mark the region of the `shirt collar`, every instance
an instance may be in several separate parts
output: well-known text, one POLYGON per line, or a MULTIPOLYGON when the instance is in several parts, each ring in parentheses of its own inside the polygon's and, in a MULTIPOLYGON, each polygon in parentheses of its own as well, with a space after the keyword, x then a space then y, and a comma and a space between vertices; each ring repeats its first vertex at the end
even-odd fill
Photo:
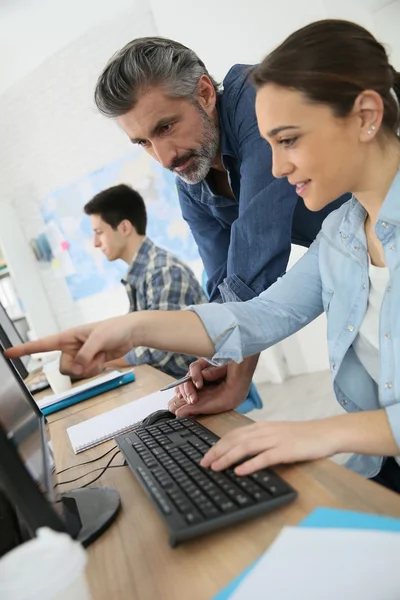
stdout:
POLYGON ((150 251, 154 248, 155 244, 146 236, 135 255, 131 264, 127 271, 126 275, 124 279, 122 279, 122 283, 126 284, 126 283, 143 275, 148 265, 150 251))
MULTIPOLYGON (((349 202, 349 209, 344 216, 340 226, 340 231, 342 238, 350 244, 359 231, 361 225, 365 220, 367 216, 367 212, 354 195, 349 202)), ((386 196, 378 215, 378 220, 391 223, 400 227, 400 170, 396 175, 386 196)))

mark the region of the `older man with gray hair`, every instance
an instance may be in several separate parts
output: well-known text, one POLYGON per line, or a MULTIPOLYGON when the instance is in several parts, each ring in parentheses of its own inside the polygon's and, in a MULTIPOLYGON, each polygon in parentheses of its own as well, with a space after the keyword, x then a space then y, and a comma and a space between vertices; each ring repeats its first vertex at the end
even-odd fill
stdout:
MULTIPOLYGON (((246 65, 234 65, 219 86, 195 52, 176 41, 158 37, 147 37, 133 40, 113 56, 98 79, 94 101, 102 114, 116 119, 133 144, 141 146, 158 162, 177 175, 177 187, 183 218, 187 221, 197 244, 207 275, 207 290, 210 301, 245 301, 261 293, 285 272, 292 243, 308 247, 315 238, 325 217, 347 199, 343 197, 322 211, 313 213, 306 209, 303 202, 286 178, 277 179, 272 175, 272 147, 260 136, 255 113, 255 91, 248 78, 253 67, 246 65)), ((246 398, 258 357, 251 357, 239 365, 231 363, 226 367, 212 368, 202 359, 191 365, 192 379, 198 384, 186 383, 177 390, 175 400, 178 415, 218 412, 236 407, 246 398)))

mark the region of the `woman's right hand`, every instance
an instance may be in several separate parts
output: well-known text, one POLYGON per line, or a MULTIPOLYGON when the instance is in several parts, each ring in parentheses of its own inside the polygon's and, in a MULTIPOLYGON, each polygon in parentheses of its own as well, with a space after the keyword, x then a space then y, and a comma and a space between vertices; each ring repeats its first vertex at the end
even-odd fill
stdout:
POLYGON ((61 351, 60 371, 65 374, 81 377, 90 377, 102 371, 106 362, 122 357, 135 346, 134 331, 134 325, 135 312, 124 316, 108 319, 104 321, 76 327, 41 339, 16 346, 5 351, 5 355, 9 358, 16 358, 38 352, 61 351))

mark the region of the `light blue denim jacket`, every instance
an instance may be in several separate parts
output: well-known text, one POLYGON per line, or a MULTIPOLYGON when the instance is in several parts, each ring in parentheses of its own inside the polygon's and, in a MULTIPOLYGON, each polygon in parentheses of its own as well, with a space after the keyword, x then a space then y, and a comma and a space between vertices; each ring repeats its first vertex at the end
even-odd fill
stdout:
MULTIPOLYGON (((352 347, 367 309, 369 291, 368 256, 364 226, 366 212, 355 197, 327 217, 317 238, 308 251, 298 263, 265 292, 250 301, 241 303, 209 304, 191 307, 201 318, 216 349, 213 360, 217 365, 233 360, 238 362, 273 345, 304 327, 323 312, 327 313, 327 330, 330 366, 336 398, 346 411, 352 412, 382 408, 386 410, 393 435, 400 450, 400 172, 395 178, 378 216, 375 232, 382 244, 390 277, 381 308, 380 321, 380 380, 378 386, 362 366, 352 347)), ((368 478, 375 476, 381 468, 382 456, 353 455, 347 463, 349 468, 368 478)))

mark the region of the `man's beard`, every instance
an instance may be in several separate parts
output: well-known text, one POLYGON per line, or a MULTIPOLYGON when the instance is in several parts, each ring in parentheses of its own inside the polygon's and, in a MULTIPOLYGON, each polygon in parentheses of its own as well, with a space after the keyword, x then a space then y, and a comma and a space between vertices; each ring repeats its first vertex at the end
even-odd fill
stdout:
POLYGON ((199 105, 198 109, 201 115, 203 126, 203 133, 200 148, 197 150, 190 150, 182 156, 178 158, 168 168, 172 171, 184 181, 189 184, 196 184, 203 180, 208 174, 219 148, 219 130, 217 126, 204 110, 199 105), (191 158, 190 164, 184 170, 177 172, 174 169, 185 164, 191 158))

